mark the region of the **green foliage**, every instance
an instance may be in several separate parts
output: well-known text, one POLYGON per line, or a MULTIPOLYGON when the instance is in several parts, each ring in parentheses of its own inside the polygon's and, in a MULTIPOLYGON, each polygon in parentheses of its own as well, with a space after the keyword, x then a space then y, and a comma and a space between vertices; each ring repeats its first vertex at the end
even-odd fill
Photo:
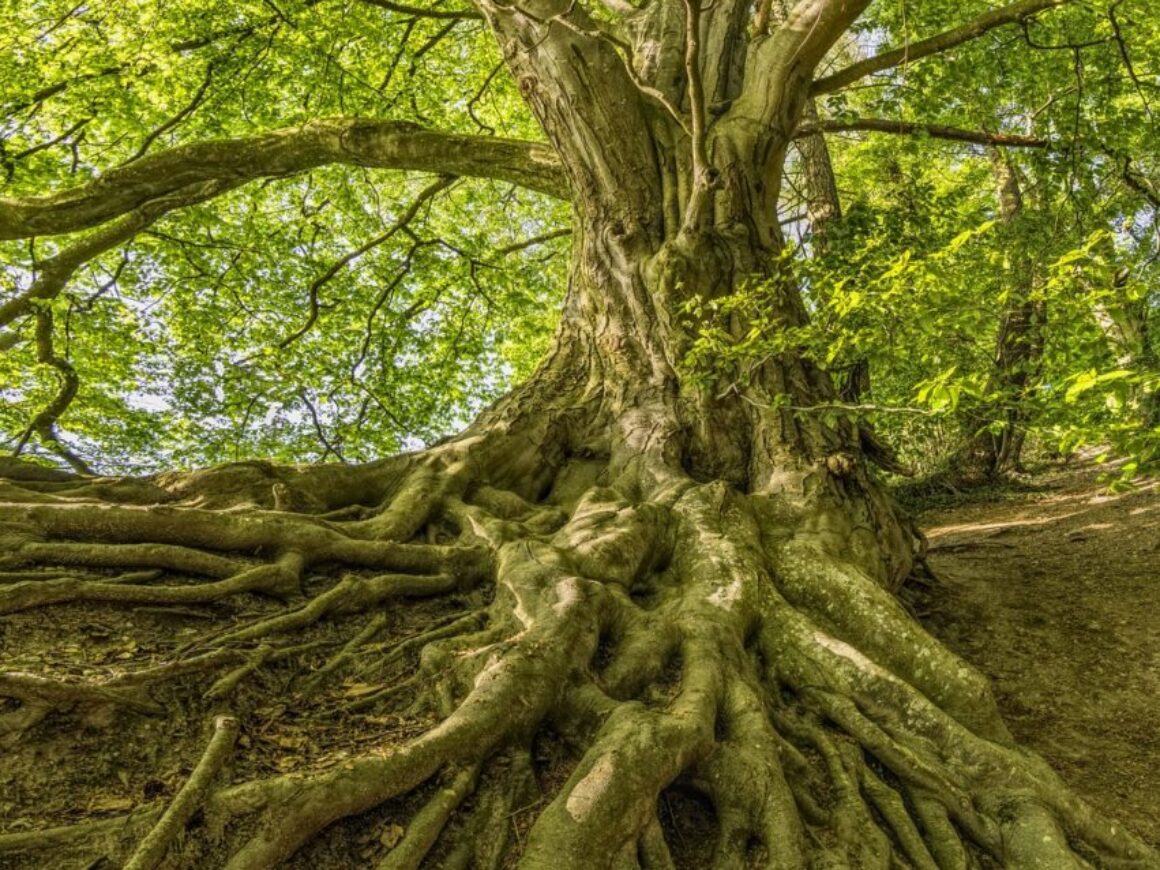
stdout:
MULTIPOLYGON (((931 61, 903 65, 862 88, 823 99, 823 114, 894 118, 1029 135, 1047 140, 1051 147, 1004 154, 1015 166, 1024 201, 1019 215, 1004 223, 986 149, 918 137, 828 138, 845 206, 844 220, 828 231, 824 248, 804 236, 799 267, 809 295, 821 358, 837 373, 859 360, 869 360, 872 384, 864 405, 921 409, 927 414, 870 413, 879 429, 913 465, 933 471, 956 445, 978 427, 996 431, 1016 402, 1032 439, 1049 452, 1096 445, 1128 458, 1123 474, 1159 470, 1160 436, 1156 406, 1160 319, 1160 245, 1156 105, 1160 66, 1160 24, 1146 2, 1099 2, 1064 6, 1019 26, 996 29, 931 61), (1017 290, 1045 312, 1043 357, 1031 375, 1031 393, 1019 397, 994 388, 996 339, 1002 317, 1017 290)), ((863 21, 865 37, 894 46, 921 38, 982 11, 985 4, 875 4, 863 21)))
MULTIPOLYGON (((800 160, 791 156, 783 207, 792 237, 773 281, 685 307, 691 338, 685 365, 707 387, 744 389, 751 369, 772 355, 805 351, 840 382, 868 365, 871 389, 839 412, 867 418, 912 463, 930 471, 975 431, 999 432, 1014 407, 1038 445, 1064 451, 1097 444, 1130 457, 1126 472, 1153 470, 1159 461, 1160 247, 1156 111, 1160 111, 1160 21, 1142 0, 1100 1, 1060 7, 818 99, 822 118, 903 120, 1038 137, 1049 147, 1009 154, 1025 200, 1017 218, 1003 218, 986 149, 919 136, 827 136, 845 214, 819 238, 799 217, 800 160), (1046 310, 1043 351, 1026 393, 1015 394, 993 377, 1001 313, 1025 297, 1046 310), (795 285, 812 315, 809 327, 789 329, 781 313, 795 285)), ((108 472, 201 464, 257 455, 292 461, 368 459, 438 438, 532 370, 546 349, 567 275, 567 206, 500 183, 462 180, 432 190, 432 177, 332 166, 247 187, 166 216, 127 244, 88 261, 51 303, 57 350, 80 374, 82 388, 61 423, 62 437, 108 472)), ((355 0, 66 2, 7 3, 0 64, 0 197, 39 194, 67 188, 148 153, 216 137, 243 136, 338 115, 417 122, 439 130, 534 139, 540 135, 481 20, 410 17, 355 0)), ((869 53, 942 32, 995 7, 984 0, 875 3, 830 61, 835 69, 869 53)), ((30 316, 0 334, 0 436, 10 448, 59 389, 60 371, 38 360, 30 316)), ((44 261, 86 234, 0 244, 0 303, 28 288, 44 261)))
POLYGON ((1160 470, 1160 431, 1154 409, 1159 382, 1155 337, 1160 329, 1160 273, 1154 211, 1110 179, 1086 192, 1078 213, 1074 196, 1038 157, 1019 162, 1026 205, 1010 223, 1000 219, 992 170, 985 154, 927 140, 880 138, 857 142, 830 140, 841 186, 859 192, 848 200, 842 220, 827 228, 824 247, 806 233, 777 266, 778 279, 711 301, 693 299, 686 308, 696 334, 686 362, 712 389, 746 383, 746 371, 771 355, 801 347, 840 382, 858 365, 869 364, 870 391, 829 411, 872 422, 880 436, 897 447, 904 462, 928 473, 939 469, 959 444, 980 428, 999 434, 1009 408, 1018 403, 1032 442, 1049 454, 1099 446, 1109 455, 1127 456, 1121 477, 1160 470), (996 340, 1002 315, 1019 287, 1046 312, 1043 352, 1028 395, 1013 395, 994 384, 996 340), (802 286, 811 317, 808 327, 788 330, 772 315, 785 282, 802 286))
MULTIPOLYGON (((85 264, 54 303, 58 346, 82 376, 81 391, 62 423, 64 437, 107 471, 138 471, 259 456, 298 461, 335 457, 361 461, 419 445, 450 430, 531 370, 546 347, 562 288, 568 241, 563 237, 505 253, 507 249, 567 225, 567 208, 542 196, 494 183, 462 180, 426 200, 405 227, 348 262, 341 262, 397 222, 432 179, 336 166, 248 187, 167 216, 127 245, 85 264), (316 284, 319 308, 311 327, 291 341, 310 320, 310 288, 316 284)), ((0 54, 0 106, 4 106, 3 158, 8 180, 0 195, 39 193, 69 186, 145 152, 221 136, 240 136, 337 115, 413 120, 443 130, 534 138, 538 135, 508 77, 492 75, 501 62, 492 37, 479 21, 400 20, 361 2, 196 3, 137 0, 128 4, 37 2, 7 8, 8 45, 0 54)), ((57 372, 39 363, 27 327, 0 360, 0 430, 11 444, 57 390, 57 372)), ((5 288, 24 289, 33 278, 29 255, 40 261, 74 240, 0 244, 5 288)))

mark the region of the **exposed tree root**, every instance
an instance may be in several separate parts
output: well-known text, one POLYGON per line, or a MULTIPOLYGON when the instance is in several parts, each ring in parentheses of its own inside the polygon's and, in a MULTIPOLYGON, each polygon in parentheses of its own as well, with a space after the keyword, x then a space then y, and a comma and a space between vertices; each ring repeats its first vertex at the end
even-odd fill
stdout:
MULTIPOLYGON (((110 706, 126 717, 172 715, 175 697, 199 696, 206 715, 276 672, 316 720, 388 722, 410 729, 401 740, 388 727, 342 759, 206 790, 226 745, 177 798, 130 866, 150 866, 168 849, 172 865, 264 870, 291 859, 341 819, 388 812, 365 860, 383 870, 420 866, 562 868, 683 866, 691 861, 680 817, 665 815, 663 794, 676 785, 703 798, 713 826, 712 867, 799 868, 1160 867, 1158 854, 1073 796, 1044 762, 1013 744, 982 677, 923 632, 886 589, 856 564, 865 530, 825 519, 825 503, 698 482, 648 449, 622 458, 557 465, 554 485, 537 484, 538 495, 503 487, 507 477, 449 447, 394 479, 381 502, 347 523, 259 507, 241 510, 36 501, 0 506, 11 582, 0 588, 3 613, 78 602, 216 605, 228 613, 250 592, 291 603, 203 636, 142 668, 77 679, 15 672, 0 673, 0 695, 20 703, 0 720, 21 741, 34 741, 56 712, 110 706), (69 576, 76 567, 104 570, 148 567, 175 578, 161 583, 69 576), (447 605, 433 617, 407 625, 406 615, 426 602, 447 605), (204 802, 204 819, 190 827, 193 807, 204 802), (555 750, 539 756, 547 734, 555 750), (340 579, 320 585, 317 571, 340 579)), ((162 810, 145 804, 124 820, 0 835, 0 861, 15 867, 42 867, 65 855, 127 860, 162 810)), ((330 495, 316 502, 342 512, 330 495)))
POLYGON ((152 568, 204 576, 225 578, 237 572, 241 568, 242 562, 193 549, 162 544, 120 545, 27 542, 22 544, 5 554, 4 564, 48 564, 94 568, 152 568))
POLYGON ((292 552, 271 565, 259 565, 244 570, 225 580, 194 586, 152 586, 126 585, 123 579, 119 582, 96 582, 75 578, 68 578, 13 584, 0 591, 0 615, 39 606, 70 601, 98 601, 137 604, 205 604, 239 593, 253 592, 288 600, 297 593, 302 561, 298 554, 292 552))
POLYGON ((400 870, 419 866, 435 844, 453 814, 474 789, 478 778, 479 765, 453 772, 446 784, 441 786, 434 796, 413 816, 402 839, 377 865, 377 870, 400 870))
POLYGON ((229 716, 218 716, 214 722, 214 732, 205 752, 187 782, 153 828, 125 863, 125 870, 153 870, 163 858, 170 844, 185 826, 202 801, 214 778, 229 755, 233 750, 238 731, 238 721, 229 716))
POLYGON ((0 673, 0 696, 15 699, 21 702, 21 707, 17 710, 0 715, 0 735, 23 732, 37 724, 53 710, 70 710, 79 706, 87 711, 104 710, 111 706, 122 706, 147 715, 161 715, 164 709, 135 691, 99 686, 75 685, 31 674, 8 671, 0 673))

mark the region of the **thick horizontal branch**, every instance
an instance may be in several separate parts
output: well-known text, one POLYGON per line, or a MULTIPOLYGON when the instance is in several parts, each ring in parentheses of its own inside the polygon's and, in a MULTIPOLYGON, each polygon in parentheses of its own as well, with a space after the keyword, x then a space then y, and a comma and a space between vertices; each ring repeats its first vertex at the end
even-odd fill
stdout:
POLYGON ((863 118, 844 121, 832 119, 813 121, 798 127, 793 138, 799 138, 818 133, 856 131, 879 132, 896 134, 925 135, 937 138, 983 145, 1030 148, 1045 148, 1050 146, 1050 140, 1022 135, 971 130, 935 124, 871 118, 863 118))
POLYGON ((923 40, 881 53, 853 64, 833 74, 815 81, 811 89, 813 95, 836 91, 865 76, 934 54, 942 52, 983 35, 994 28, 1021 21, 1039 12, 1066 4, 1071 0, 1019 0, 1019 1, 992 11, 964 25, 923 40))
POLYGON ((88 184, 46 196, 16 198, 0 197, 0 240, 73 232, 93 227, 190 186, 212 182, 228 182, 230 187, 254 179, 288 175, 333 163, 487 178, 509 182, 562 198, 568 197, 568 186, 558 160, 547 146, 525 141, 451 134, 427 130, 409 123, 342 118, 323 120, 250 137, 209 141, 181 146, 137 160, 88 184))

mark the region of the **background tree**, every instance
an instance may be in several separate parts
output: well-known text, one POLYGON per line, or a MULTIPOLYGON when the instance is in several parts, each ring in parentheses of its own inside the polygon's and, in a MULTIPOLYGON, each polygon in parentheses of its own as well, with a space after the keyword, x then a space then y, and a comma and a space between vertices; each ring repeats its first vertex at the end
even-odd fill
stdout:
MULTIPOLYGON (((932 3, 916 18, 861 0, 802 0, 779 19, 746 3, 480 2, 473 8, 299 1, 296 5, 142 6, 132 18, 106 6, 28 6, 10 52, 10 191, 0 202, 0 226, 14 286, 0 310, 12 372, 37 359, 49 381, 10 389, 24 432, 84 471, 59 425, 87 370, 108 390, 86 398, 91 437, 126 419, 111 464, 129 465, 160 410, 172 416, 154 457, 173 460, 191 443, 282 444, 306 431, 338 460, 381 449, 453 423, 537 356, 537 317, 521 349, 504 346, 497 323, 550 299, 551 267, 527 284, 492 267, 571 234, 560 321, 539 365, 456 436, 393 458, 298 467, 251 461, 145 478, 98 478, 12 463, 4 487, 2 608, 18 649, 41 608, 136 607, 142 618, 183 620, 189 642, 132 650, 119 666, 81 675, 28 664, 0 673, 3 729, 20 752, 69 710, 106 726, 116 710, 117 740, 165 755, 148 718, 168 714, 171 730, 221 714, 211 748, 169 813, 153 803, 115 820, 4 834, 0 851, 31 866, 73 857, 151 860, 176 839, 175 863, 264 869, 297 855, 307 864, 538 866, 671 866, 679 826, 708 825, 712 866, 1157 866, 1157 853, 1074 797, 1044 762, 1013 744, 984 678, 923 632, 892 596, 922 548, 865 463, 859 425, 843 409, 826 368, 846 347, 820 348, 809 318, 826 272, 814 270, 802 295, 779 211, 784 163, 794 137, 821 131, 923 132, 962 143, 1048 149, 1056 138, 972 126, 972 55, 1003 39, 1013 88, 980 96, 990 118, 1031 113, 1043 66, 1101 44, 1115 73, 1104 86, 1137 102, 1145 80, 1123 53, 1156 46, 1154 32, 1110 8, 1027 0, 1003 7, 932 3), (341 729, 343 752, 245 767, 231 783, 209 784, 233 737, 273 717, 296 727, 341 729), (880 115, 849 117, 824 104, 812 129, 800 126, 807 101, 881 73, 880 115), (966 92, 922 122, 892 117, 917 76, 926 95, 966 92), (333 823, 366 813, 395 820, 367 855, 333 823), (833 72, 818 70, 848 34, 869 56, 833 72), (205 803, 200 827, 178 839, 192 803, 205 803), (674 826, 659 809, 671 798, 691 807, 674 826), (130 343, 112 321, 122 316, 145 341, 130 343), (1028 50, 1019 34, 1067 48, 1028 50), (481 214, 504 204, 503 231, 481 214), (290 681, 276 688, 262 676, 275 667, 290 681), (182 404, 202 413, 183 425, 182 404)), ((1049 116, 1071 119, 1074 143, 1091 96, 1049 116)), ((948 263, 980 232, 967 231, 941 249, 948 263)), ((905 250, 878 280, 914 273, 905 250)), ((1076 185, 1090 157, 1067 149, 1076 185)), ((839 284, 825 298, 857 309, 839 284)), ((1147 173, 1118 155, 1116 173, 1147 173)))
MULTIPOLYGON (((1141 325, 1155 319, 1155 209, 1124 165, 1111 156, 1118 146, 1144 153, 1141 136, 1154 128, 1146 83, 1141 85, 1129 52, 1120 51, 1122 7, 1108 9, 1099 31, 1081 39, 1076 30, 1045 44, 1041 18, 1015 39, 1038 50, 1017 57, 1004 53, 1002 38, 977 40, 987 50, 966 56, 978 92, 946 110, 947 68, 910 69, 904 87, 896 80, 831 99, 814 129, 883 129, 889 125, 859 117, 877 111, 902 117, 892 129, 913 134, 908 138, 828 136, 850 212, 837 228, 832 253, 807 266, 810 303, 817 306, 815 343, 834 371, 856 371, 855 360, 874 359, 874 390, 844 412, 868 418, 901 449, 902 458, 926 473, 951 469, 960 481, 966 455, 986 455, 996 443, 1023 443, 1002 435, 1013 412, 1039 448, 1110 442, 1135 457, 1127 464, 1128 477, 1155 460, 1156 433, 1145 408, 1157 368, 1123 346, 1109 356, 1089 318, 1113 303, 1116 270, 1134 285, 1121 298, 1136 312, 1127 318, 1141 325), (1015 311, 1019 280, 1033 281, 1032 306, 1053 311, 1035 389, 1001 390, 993 368, 1000 311, 1015 311), (985 170, 987 149, 948 127, 955 114, 985 130, 1014 129, 1023 135, 1022 146, 1003 148, 1029 203, 1015 227, 1006 221, 985 170), (1018 79, 1026 102, 996 99, 1018 79), (907 118, 938 118, 948 123, 941 127, 907 118), (1031 111, 1011 111, 1016 104, 1036 107, 1031 111)), ((1130 326, 1114 335, 1149 333, 1130 326)))

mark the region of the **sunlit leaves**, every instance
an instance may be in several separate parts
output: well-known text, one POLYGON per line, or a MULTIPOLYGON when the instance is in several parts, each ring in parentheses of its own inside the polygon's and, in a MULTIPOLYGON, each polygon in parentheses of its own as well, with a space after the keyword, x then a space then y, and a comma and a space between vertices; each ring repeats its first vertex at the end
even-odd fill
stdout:
MULTIPOLYGON (((341 267, 318 288, 318 316, 298 339, 287 341, 309 321, 310 289, 332 266, 397 223, 431 179, 344 168, 257 184, 167 217, 123 247, 84 266, 57 300, 58 347, 81 373, 82 390, 62 423, 63 434, 106 470, 140 470, 261 455, 290 460, 366 459, 438 437, 533 368, 545 346, 560 295, 567 242, 556 237, 525 249, 519 244, 567 224, 568 215, 556 203, 497 184, 460 182, 430 200, 393 236, 341 267)), ((38 193, 66 186, 152 150, 213 137, 242 135, 334 115, 408 119, 443 129, 535 138, 538 134, 507 76, 495 75, 501 57, 480 21, 410 20, 354 0, 230 3, 135 1, 117 4, 29 3, 7 10, 8 50, 0 53, 0 142, 8 175, 3 194, 38 193)), ((38 364, 25 321, 4 336, 15 345, 0 357, 0 427, 10 443, 55 391, 55 374, 38 364)), ((6 293, 26 287, 36 267, 28 249, 5 244, 6 293)), ((33 253, 40 262, 69 239, 39 241, 33 253)))

